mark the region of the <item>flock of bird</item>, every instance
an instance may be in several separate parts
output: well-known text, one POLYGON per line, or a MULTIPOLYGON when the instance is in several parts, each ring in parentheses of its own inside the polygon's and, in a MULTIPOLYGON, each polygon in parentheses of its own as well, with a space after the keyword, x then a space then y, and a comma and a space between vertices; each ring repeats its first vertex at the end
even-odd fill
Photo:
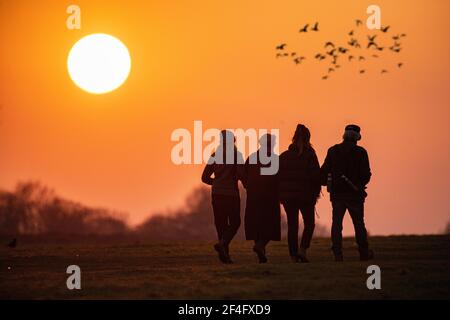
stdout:
MULTIPOLYGON (((398 34, 388 37, 392 43, 388 44, 381 44, 379 40, 383 36, 384 41, 389 34, 390 26, 382 26, 379 30, 382 34, 367 34, 367 39, 363 40, 358 37, 358 32, 363 24, 363 20, 355 19, 356 28, 349 31, 347 35, 348 37, 346 44, 337 44, 336 42, 328 41, 324 43, 323 51, 315 54, 312 59, 320 62, 325 60, 330 62, 326 70, 326 74, 322 76, 322 80, 327 80, 332 73, 337 71, 341 66, 343 62, 347 62, 358 61, 362 62, 370 58, 379 58, 382 52, 390 51, 395 54, 400 53, 403 48, 400 41, 407 36, 405 33, 398 34)), ((303 55, 299 54, 295 51, 289 51, 287 43, 282 43, 276 46, 276 58, 287 58, 292 60, 296 65, 300 65, 307 57, 303 55)), ((306 24, 299 29, 299 33, 319 32, 319 22, 316 22, 312 25, 306 24)), ((367 69, 360 67, 359 74, 365 74, 367 69)), ((396 68, 402 68, 404 62, 397 62, 396 68)), ((380 69, 381 74, 389 73, 389 69, 380 69)))

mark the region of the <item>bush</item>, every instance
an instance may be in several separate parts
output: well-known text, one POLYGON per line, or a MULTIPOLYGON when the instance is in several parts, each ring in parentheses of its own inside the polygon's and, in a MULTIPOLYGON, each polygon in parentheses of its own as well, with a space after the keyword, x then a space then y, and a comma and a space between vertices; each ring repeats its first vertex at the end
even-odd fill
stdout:
POLYGON ((128 228, 125 222, 121 219, 117 213, 109 211, 105 209, 91 208, 59 197, 51 190, 37 182, 27 182, 18 184, 14 192, 0 192, 0 234, 16 235, 19 234, 31 235, 42 234, 74 234, 85 235, 90 234, 107 235, 127 232, 128 228))

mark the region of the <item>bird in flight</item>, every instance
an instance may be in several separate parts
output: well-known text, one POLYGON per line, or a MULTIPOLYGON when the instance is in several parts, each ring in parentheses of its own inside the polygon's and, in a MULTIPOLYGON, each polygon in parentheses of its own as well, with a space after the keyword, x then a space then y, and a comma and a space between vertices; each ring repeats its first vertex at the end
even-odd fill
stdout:
POLYGON ((328 73, 336 71, 332 68, 328 68, 328 73))
POLYGON ((284 50, 284 49, 287 44, 286 43, 282 43, 284 44, 281 44, 277 46, 276 45, 276 50, 284 50))
POLYGON ((369 47, 374 46, 376 50, 378 48, 377 44, 375 42, 371 41, 370 40, 367 46, 367 48, 371 48, 369 47))
POLYGON ((396 41, 400 39, 400 35, 395 35, 397 36, 393 36, 392 39, 396 41))
POLYGON ((339 52, 344 54, 349 50, 343 47, 339 47, 339 52))
POLYGON ((365 70, 363 69, 359 71, 360 74, 364 74, 365 72, 365 70))
POLYGON ((305 57, 301 56, 302 57, 298 57, 293 60, 295 64, 300 64, 302 60, 306 59, 305 57))
POLYGON ((356 22, 356 26, 362 25, 363 24, 362 20, 358 19, 356 19, 355 22, 356 22))
POLYGON ((331 56, 333 57, 333 59, 332 64, 336 65, 337 64, 337 60, 338 56, 336 55, 331 56))
POLYGON ((387 73, 389 72, 385 69, 383 69, 382 71, 381 69, 381 74, 387 73))
POLYGON ((319 23, 317 21, 311 30, 313 31, 317 31, 315 32, 319 31, 318 27, 319 23))
POLYGON ((320 61, 326 58, 326 56, 319 53, 315 55, 315 58, 319 60, 320 61))
POLYGON ((328 41, 329 42, 326 42, 324 47, 327 48, 329 46, 331 46, 333 49, 335 46, 332 42, 328 41))
POLYGON ((326 56, 321 54, 322 53, 319 53, 315 55, 315 59, 322 60, 326 58, 326 56))
POLYGON ((348 58, 349 61, 351 61, 354 57, 355 56, 349 55, 348 58))
POLYGON ((385 26, 387 27, 381 27, 380 31, 381 30, 384 34, 385 33, 389 30, 390 26, 385 26))
POLYGON ((296 52, 292 52, 291 55, 292 57, 296 55, 296 52))
POLYGON ((340 65, 337 65, 336 63, 335 68, 340 68, 340 65))
POLYGON ((388 48, 390 49, 390 50, 395 52, 398 53, 401 51, 401 48, 392 46, 388 48))
POLYGON ((378 35, 371 35, 373 36, 368 35, 367 37, 368 37, 369 42, 373 42, 377 36, 378 35))
POLYGON ((307 27, 308 29, 309 24, 306 24, 304 27, 299 30, 300 33, 305 32, 307 32, 307 27))
POLYGON ((373 53, 372 57, 376 58, 380 57, 378 55, 374 54, 373 53))
POLYGON ((400 69, 403 65, 404 64, 400 62, 399 64, 398 62, 398 66, 400 69))
POLYGON ((359 59, 357 60, 361 61, 365 60, 365 57, 363 56, 359 56, 359 59))
POLYGON ((351 30, 348 34, 349 36, 353 36, 354 34, 354 30, 351 30))
POLYGON ((331 55, 329 56, 334 56, 334 54, 336 50, 334 47, 331 51, 326 52, 326 54, 331 55))
POLYGON ((403 33, 399 36, 402 37, 406 37, 406 35, 407 34, 403 33))
POLYGON ((357 40, 353 38, 352 37, 348 43, 351 46, 356 47, 354 48, 359 48, 361 47, 357 40))
POLYGON ((323 76, 322 78, 323 80, 327 80, 328 78, 328 76, 323 76))

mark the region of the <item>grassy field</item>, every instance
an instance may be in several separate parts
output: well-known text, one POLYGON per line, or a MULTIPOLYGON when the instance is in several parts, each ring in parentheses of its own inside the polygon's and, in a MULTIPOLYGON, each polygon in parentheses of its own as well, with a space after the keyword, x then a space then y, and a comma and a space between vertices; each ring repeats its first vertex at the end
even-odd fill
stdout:
POLYGON ((0 248, 0 298, 7 299, 419 299, 450 299, 450 236, 403 236, 399 237, 372 237, 371 242, 377 258, 369 263, 359 262, 353 239, 345 239, 345 263, 336 263, 332 260, 329 239, 314 239, 310 253, 311 264, 296 264, 289 262, 286 241, 271 243, 268 248, 269 263, 265 265, 257 264, 249 242, 237 242, 232 244, 232 256, 236 263, 232 265, 220 265, 212 249, 212 242, 167 243, 154 243, 138 245, 44 245, 34 244, 20 246, 15 249, 0 248), (381 267, 381 290, 368 290, 366 286, 366 267, 372 263, 381 267), (66 287, 66 267, 73 264, 80 266, 82 289, 70 291, 66 287))

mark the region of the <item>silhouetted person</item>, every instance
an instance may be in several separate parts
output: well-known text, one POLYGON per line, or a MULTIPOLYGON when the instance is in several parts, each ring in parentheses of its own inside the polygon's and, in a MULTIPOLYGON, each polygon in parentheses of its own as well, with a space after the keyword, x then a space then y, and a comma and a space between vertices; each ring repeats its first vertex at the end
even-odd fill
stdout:
POLYGON ((336 261, 343 261, 342 244, 342 225, 344 216, 347 208, 349 212, 354 226, 356 239, 359 248, 360 260, 365 261, 373 258, 373 251, 369 249, 366 230, 364 220, 364 202, 367 195, 365 190, 371 176, 368 155, 365 149, 357 145, 357 141, 361 140, 360 127, 356 125, 347 125, 343 137, 343 142, 330 148, 321 169, 321 175, 322 185, 327 185, 333 209, 332 228, 332 248, 336 261))
POLYGON ((217 251, 220 261, 224 263, 232 263, 229 253, 229 244, 237 232, 241 224, 240 211, 240 199, 238 185, 238 180, 242 179, 243 173, 244 161, 242 155, 235 146, 235 139, 233 133, 223 129, 220 136, 220 145, 212 155, 204 169, 202 176, 202 181, 207 184, 212 186, 212 203, 214 215, 214 220, 219 242, 214 245, 214 249, 217 251))
POLYGON ((287 216, 289 253, 293 262, 308 262, 306 253, 312 238, 315 226, 315 205, 320 193, 321 188, 320 177, 320 166, 315 151, 310 142, 310 130, 305 126, 299 123, 292 139, 292 143, 287 150, 280 155, 279 184, 280 200, 284 207, 287 216), (304 227, 299 250, 299 240, 298 236, 299 228, 299 210, 302 215, 304 227))
POLYGON ((17 244, 17 239, 15 238, 13 239, 9 242, 7 246, 11 248, 16 248, 17 244))
POLYGON ((272 240, 279 241, 281 237, 280 212, 280 207, 278 193, 278 155, 275 154, 273 149, 276 143, 276 136, 267 134, 260 138, 260 149, 249 156, 245 163, 245 181, 244 185, 247 191, 247 197, 245 213, 245 229, 246 239, 254 241, 253 251, 256 253, 260 263, 266 263, 266 245, 272 240), (263 168, 268 168, 274 165, 276 163, 276 170, 272 172, 266 172, 263 168))

